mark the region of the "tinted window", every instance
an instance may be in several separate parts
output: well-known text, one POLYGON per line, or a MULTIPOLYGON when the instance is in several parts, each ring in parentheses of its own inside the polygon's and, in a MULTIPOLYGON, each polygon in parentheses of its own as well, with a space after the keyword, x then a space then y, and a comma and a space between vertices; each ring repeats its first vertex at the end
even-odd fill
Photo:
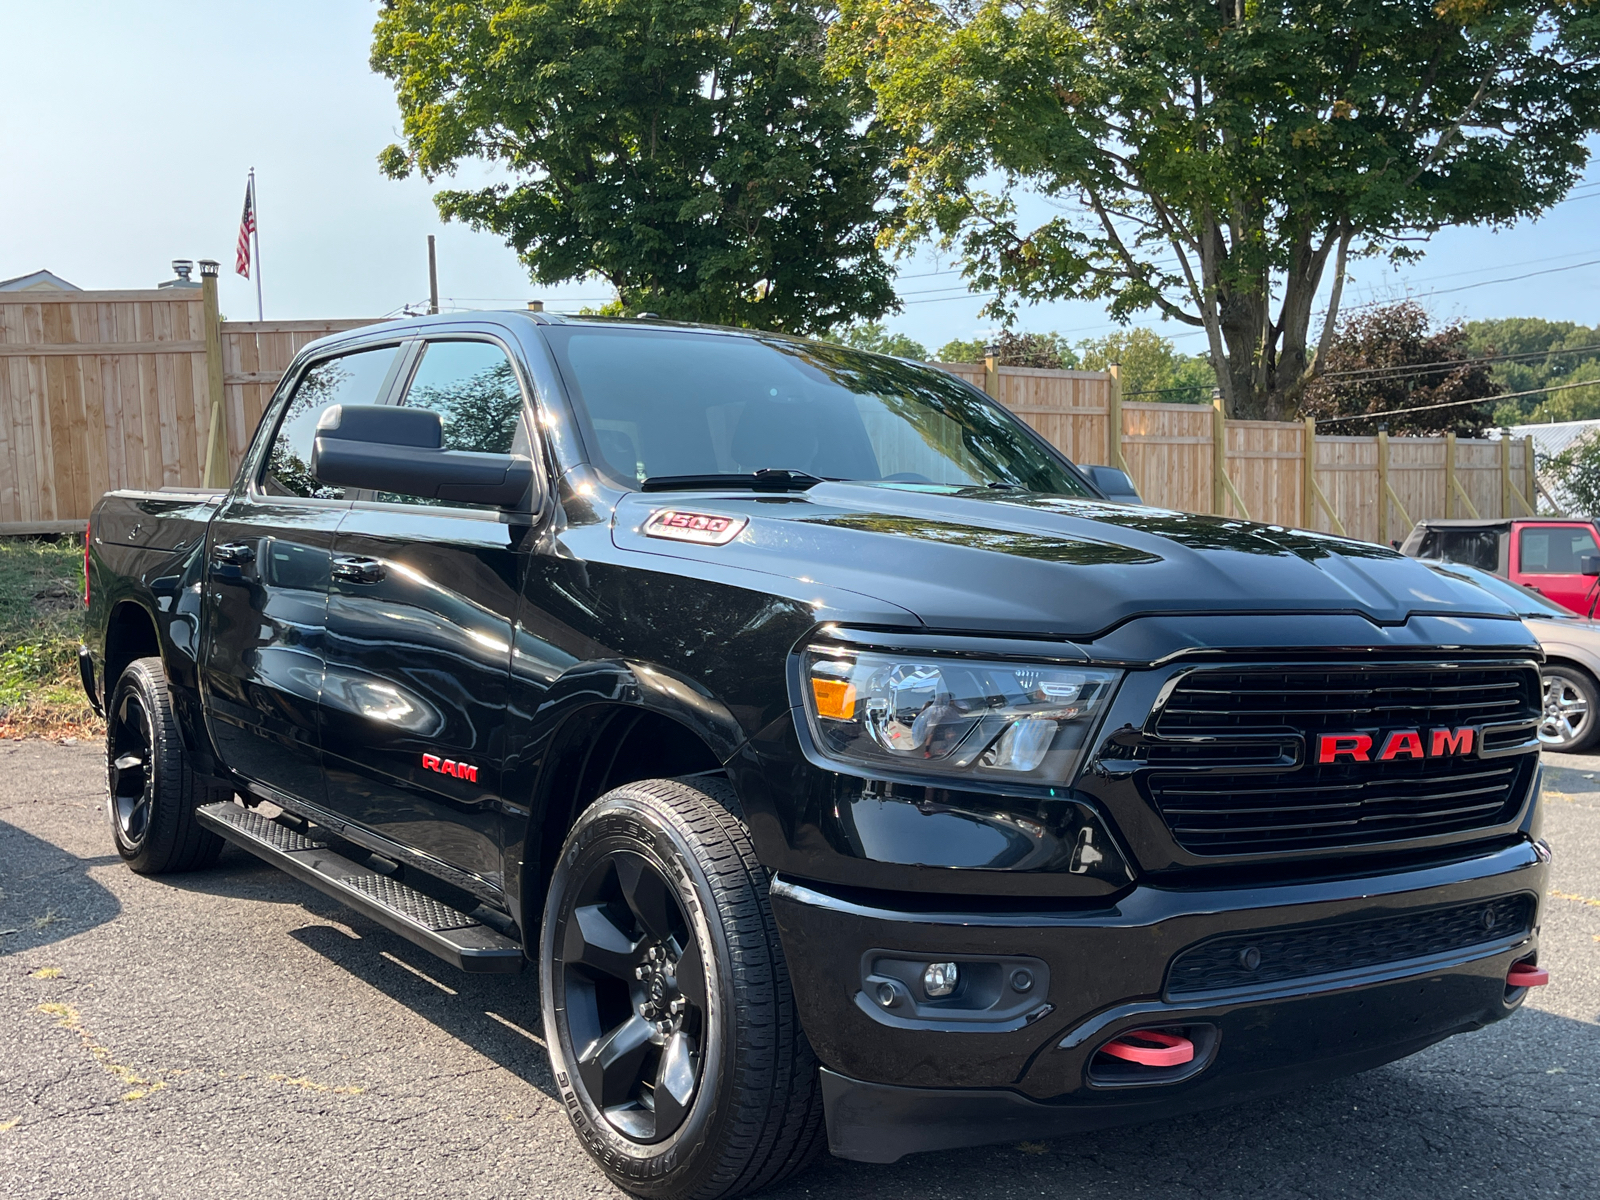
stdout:
POLYGON ((558 326, 545 329, 573 395, 587 420, 591 447, 617 477, 636 482, 652 477, 790 469, 826 478, 962 486, 1002 482, 1049 494, 1088 495, 1084 486, 1014 419, 943 372, 832 346, 746 336, 723 336, 659 330, 558 326))
MULTIPOLYGON (((442 341, 428 344, 401 404, 434 411, 441 415, 444 449, 496 453, 529 453, 526 444, 519 441, 522 395, 515 372, 504 351, 491 342, 442 341)), ((448 502, 390 493, 378 493, 379 501, 440 506, 486 508, 494 506, 448 502)))
POLYGON ((1580 559, 1582 555, 1596 553, 1596 542, 1591 528, 1578 526, 1563 527, 1525 527, 1519 533, 1519 563, 1521 572, 1537 574, 1581 574, 1580 559))
POLYGON ((262 490, 271 495, 337 499, 344 499, 345 489, 321 484, 311 476, 310 463, 315 430, 322 412, 331 404, 374 404, 380 397, 380 392, 398 348, 386 347, 317 362, 303 374, 278 426, 261 482, 262 490))
POLYGON ((1499 566, 1499 533, 1494 530, 1467 530, 1446 528, 1429 530, 1424 535, 1417 553, 1419 558, 1458 563, 1492 571, 1499 566))

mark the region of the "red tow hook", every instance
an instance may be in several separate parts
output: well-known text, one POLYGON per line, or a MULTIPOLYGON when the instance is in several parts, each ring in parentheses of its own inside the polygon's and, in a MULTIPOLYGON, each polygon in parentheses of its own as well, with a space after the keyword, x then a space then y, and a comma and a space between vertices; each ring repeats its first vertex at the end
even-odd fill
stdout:
POLYGON ((1508 973, 1506 983, 1508 988, 1522 988, 1544 986, 1549 983, 1549 971, 1531 963, 1521 962, 1513 965, 1508 973))
POLYGON ((1163 1031, 1142 1029, 1125 1033, 1100 1047, 1100 1052, 1145 1066, 1156 1067, 1169 1067, 1191 1062, 1195 1056, 1195 1047, 1190 1039, 1163 1031))

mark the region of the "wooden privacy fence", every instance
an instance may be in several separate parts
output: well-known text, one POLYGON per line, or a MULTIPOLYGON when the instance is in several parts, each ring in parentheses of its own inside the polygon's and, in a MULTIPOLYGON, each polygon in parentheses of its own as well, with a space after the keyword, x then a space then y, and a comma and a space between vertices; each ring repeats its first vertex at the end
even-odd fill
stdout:
POLYGON ((1292 527, 1310 528, 1383 543, 1403 539, 1417 520, 1427 517, 1491 517, 1533 515, 1534 457, 1532 439, 1470 440, 1455 437, 1411 438, 1332 436, 1317 433, 1313 422, 1225 420, 1217 406, 1122 401, 1116 372, 1061 371, 976 364, 940 364, 944 369, 979 386, 1044 435, 1074 461, 1118 466, 1127 470, 1147 503, 1187 511, 1223 514, 1292 527))
POLYGON ((129 291, 0 293, 0 534, 80 531, 98 497, 110 489, 202 485, 210 458, 213 479, 230 477, 277 381, 297 351, 314 338, 371 322, 352 320, 223 323, 218 314, 214 276, 200 288, 129 291), (214 415, 224 413, 218 444, 213 445, 214 415))
MULTIPOLYGON (((79 530, 103 491, 193 485, 230 478, 282 373, 305 343, 370 321, 223 322, 218 314, 214 276, 199 289, 113 292, 0 292, 0 534, 79 530)), ((1311 424, 1224 420, 1217 409, 1198 405, 1122 402, 1116 374, 946 363, 943 368, 984 388, 1076 461, 1124 466, 1149 504, 1337 532, 1380 542, 1403 537, 1420 517, 1530 515, 1534 470, 1531 438, 1517 442, 1419 438, 1318 436, 1311 424)))

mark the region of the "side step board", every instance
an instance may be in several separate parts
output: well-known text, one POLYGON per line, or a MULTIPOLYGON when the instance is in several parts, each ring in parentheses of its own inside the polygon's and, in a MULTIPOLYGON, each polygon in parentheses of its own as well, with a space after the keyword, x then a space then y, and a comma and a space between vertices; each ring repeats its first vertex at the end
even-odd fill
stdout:
POLYGON ((417 945, 469 973, 514 973, 522 970, 524 955, 520 944, 474 918, 400 882, 331 851, 327 844, 230 801, 200 807, 195 812, 201 824, 234 844, 357 911, 417 945))

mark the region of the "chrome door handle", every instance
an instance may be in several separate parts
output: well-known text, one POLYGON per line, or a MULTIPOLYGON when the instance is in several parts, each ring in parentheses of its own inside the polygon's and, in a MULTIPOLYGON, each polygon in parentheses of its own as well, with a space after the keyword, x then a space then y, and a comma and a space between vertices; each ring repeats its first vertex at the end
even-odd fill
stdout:
POLYGON ((215 562, 231 565, 243 565, 254 561, 256 556, 254 548, 249 543, 236 542, 217 545, 212 549, 212 557, 215 562))
POLYGON ((363 556, 335 557, 331 570, 332 577, 341 582, 360 584, 369 584, 379 582, 385 578, 386 571, 381 561, 377 559, 363 556))

